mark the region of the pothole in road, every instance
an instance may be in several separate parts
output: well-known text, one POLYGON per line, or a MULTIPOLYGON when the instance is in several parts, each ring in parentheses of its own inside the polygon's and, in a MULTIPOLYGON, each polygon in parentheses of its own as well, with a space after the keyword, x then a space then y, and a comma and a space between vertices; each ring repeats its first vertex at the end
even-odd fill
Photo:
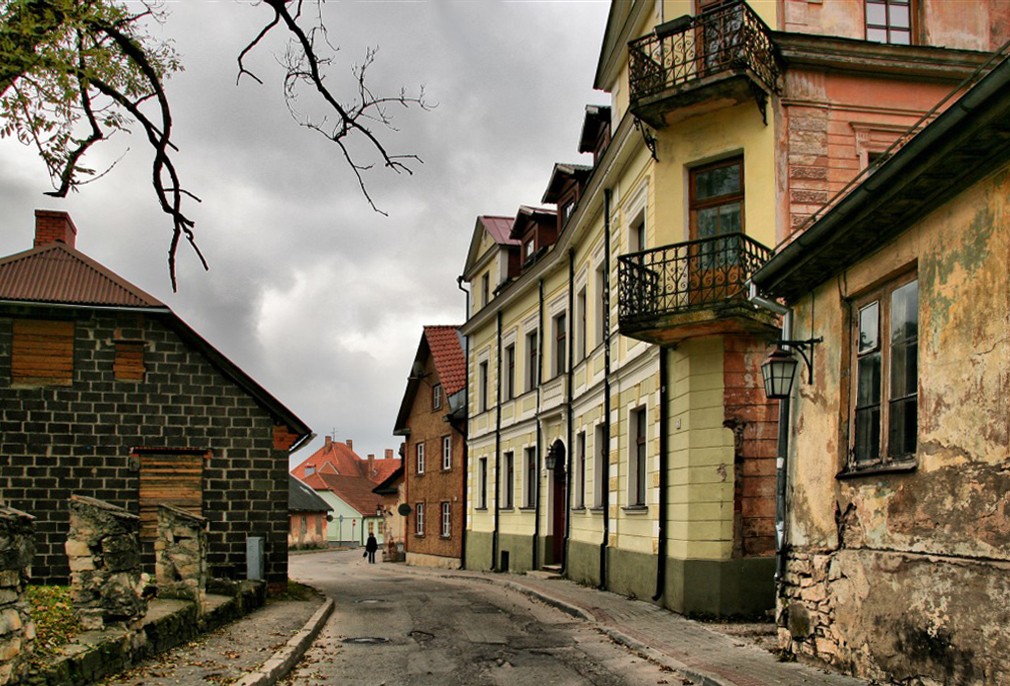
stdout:
POLYGON ((416 641, 420 643, 426 642, 434 639, 434 635, 428 632, 420 630, 411 630, 408 635, 416 641))
POLYGON ((343 639, 342 642, 346 644, 369 645, 383 644, 388 643, 390 639, 382 637, 372 637, 364 636, 362 637, 351 637, 343 639))

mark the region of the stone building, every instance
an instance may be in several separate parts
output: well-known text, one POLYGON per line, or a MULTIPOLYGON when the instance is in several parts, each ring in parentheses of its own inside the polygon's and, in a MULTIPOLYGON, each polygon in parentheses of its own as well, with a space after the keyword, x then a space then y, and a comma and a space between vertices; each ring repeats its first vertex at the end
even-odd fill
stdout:
POLYGON ((780 317, 748 302, 747 281, 782 241, 986 58, 1010 29, 1010 4, 993 1, 973 3, 971 13, 955 9, 956 3, 876 0, 787 0, 748 3, 735 0, 638 0, 612 3, 595 74, 595 87, 611 96, 608 105, 587 108, 577 151, 592 155, 592 164, 555 164, 539 207, 520 205, 505 241, 496 217, 478 220, 462 276, 473 292, 465 325, 469 354, 467 568, 522 571, 557 564, 574 580, 660 603, 681 612, 723 615, 759 612, 775 604, 777 402, 764 398, 758 366, 779 335, 780 317))
POLYGON ((288 546, 294 548, 312 546, 325 546, 327 542, 326 533, 332 507, 308 485, 293 475, 289 475, 289 493, 288 502, 290 522, 288 537, 288 546))
POLYGON ((425 326, 407 381, 393 434, 404 437, 404 499, 410 509, 404 534, 406 561, 411 564, 457 568, 461 564, 463 552, 466 457, 465 448, 466 360, 457 326, 425 326))
POLYGON ((6 503, 35 516, 36 555, 33 565, 33 581, 65 584, 70 573, 63 549, 68 529, 68 502, 72 493, 100 499, 139 515, 147 565, 152 570, 157 504, 166 503, 205 517, 209 523, 209 566, 215 576, 244 576, 248 536, 263 538, 266 580, 277 586, 287 579, 287 456, 311 435, 303 422, 161 302, 75 249, 77 229, 67 213, 37 210, 34 248, 0 259, 0 421, 4 465, 0 475, 0 490, 6 503))
POLYGON ((1007 469, 1010 422, 1010 142, 1010 63, 1000 54, 998 66, 838 200, 777 253, 753 278, 765 295, 785 299, 794 338, 814 338, 812 376, 802 361, 787 400, 789 429, 781 449, 788 465, 783 575, 778 597, 781 646, 796 655, 822 660, 860 676, 889 683, 1010 684, 1010 638, 1007 621, 1010 592, 1010 480, 1007 469))

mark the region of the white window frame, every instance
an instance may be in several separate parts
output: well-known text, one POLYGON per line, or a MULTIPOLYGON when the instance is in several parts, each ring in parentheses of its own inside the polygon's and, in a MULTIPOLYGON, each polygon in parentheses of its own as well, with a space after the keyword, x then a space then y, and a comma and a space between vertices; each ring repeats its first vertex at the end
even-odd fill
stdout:
POLYGON ((415 535, 423 537, 425 528, 425 506, 423 502, 419 502, 415 504, 415 535))
POLYGON ((418 475, 425 474, 425 443, 422 441, 415 444, 415 470, 418 475))
POLYGON ((441 536, 448 539, 451 535, 451 504, 444 500, 441 504, 441 536))
POLYGON ((442 437, 442 471, 450 471, 452 467, 452 457, 451 452, 452 448, 451 443, 451 434, 442 437))

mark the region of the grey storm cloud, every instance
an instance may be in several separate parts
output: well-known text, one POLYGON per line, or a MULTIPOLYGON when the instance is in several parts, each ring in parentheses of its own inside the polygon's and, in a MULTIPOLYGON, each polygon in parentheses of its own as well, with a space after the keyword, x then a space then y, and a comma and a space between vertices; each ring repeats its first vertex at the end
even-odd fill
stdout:
MULTIPOLYGON (((186 69, 169 80, 168 92, 174 108, 176 163, 187 188, 203 200, 189 208, 210 272, 184 247, 179 256, 180 292, 172 294, 166 267, 170 225, 150 191, 150 154, 139 136, 110 140, 88 161, 97 167, 119 160, 109 174, 64 201, 42 196, 50 187, 41 162, 15 141, 0 141, 0 255, 30 248, 34 208, 69 210, 79 228, 78 248, 160 299, 322 435, 354 439, 356 452, 380 454, 400 441, 391 432, 422 325, 462 322, 465 298, 456 286, 477 214, 510 214, 521 204, 538 204, 555 161, 579 161, 576 148, 585 104, 609 102, 592 87, 609 2, 348 2, 322 5, 329 42, 338 49, 326 79, 347 94, 353 91, 352 65, 360 63, 369 47, 379 47, 367 80, 378 94, 414 93, 423 85, 432 111, 390 106, 396 131, 379 131, 390 152, 418 154, 423 160, 409 176, 377 168, 365 173, 370 193, 387 216, 372 212, 335 146, 293 122, 282 98, 278 60, 285 42, 265 41, 247 63, 265 83, 244 79, 236 86, 237 54, 269 17, 264 6, 238 2, 169 2, 167 22, 153 33, 173 40, 186 69)), ((307 116, 320 112, 306 91, 297 106, 307 116)))

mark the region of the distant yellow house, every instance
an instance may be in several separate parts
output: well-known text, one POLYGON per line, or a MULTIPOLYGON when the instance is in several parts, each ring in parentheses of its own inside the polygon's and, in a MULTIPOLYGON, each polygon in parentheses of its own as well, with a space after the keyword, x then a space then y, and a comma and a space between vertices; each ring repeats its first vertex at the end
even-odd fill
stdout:
MULTIPOLYGON (((539 207, 520 205, 514 217, 480 217, 476 224, 462 278, 471 286, 469 318, 462 330, 469 343, 468 507, 467 568, 520 571, 555 565, 573 580, 657 602, 677 611, 713 615, 751 614, 773 607, 776 558, 776 445, 779 403, 765 399, 758 366, 780 333, 778 315, 748 300, 748 280, 783 239, 980 60, 978 53, 871 42, 874 15, 850 12, 864 3, 753 2, 620 2, 612 4, 594 85, 611 96, 611 104, 587 108, 578 152, 593 154, 593 165, 556 164, 539 207)), ((898 41, 913 34, 891 19, 884 36, 898 41)))

